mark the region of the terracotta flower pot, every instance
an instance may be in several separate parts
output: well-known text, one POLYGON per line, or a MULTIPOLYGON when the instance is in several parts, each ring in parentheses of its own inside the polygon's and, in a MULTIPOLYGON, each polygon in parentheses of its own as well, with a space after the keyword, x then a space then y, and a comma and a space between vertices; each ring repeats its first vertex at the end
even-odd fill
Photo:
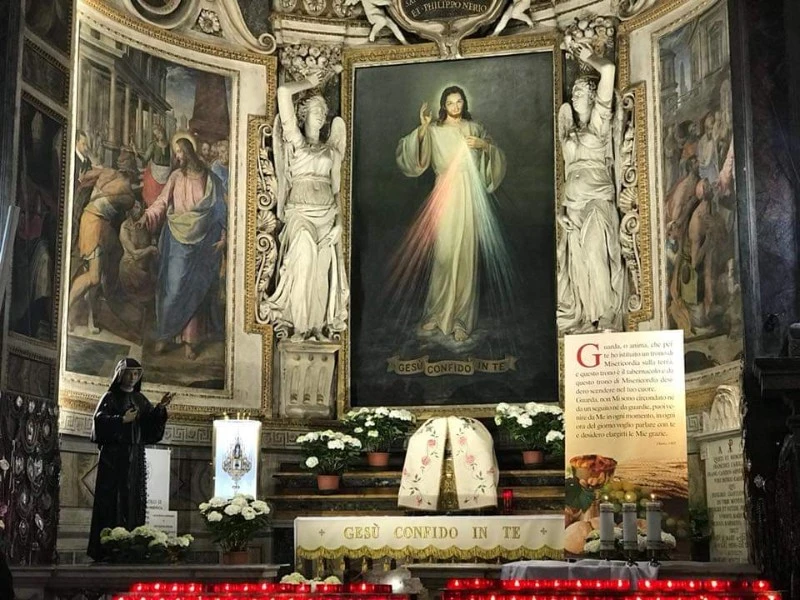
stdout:
POLYGON ((339 489, 340 481, 340 475, 325 475, 319 474, 317 477, 318 490, 323 491, 334 491, 339 489))
POLYGON ((540 450, 529 450, 525 451, 522 451, 523 461, 524 465, 531 466, 537 465, 541 465, 544 461, 544 452, 540 450))
POLYGON ((249 554, 247 550, 242 550, 240 551, 223 551, 222 556, 222 564, 227 565, 242 565, 249 564, 249 554))
POLYGON ((389 452, 380 452, 375 451, 367 453, 367 460, 370 467, 384 467, 388 466, 390 456, 389 452))

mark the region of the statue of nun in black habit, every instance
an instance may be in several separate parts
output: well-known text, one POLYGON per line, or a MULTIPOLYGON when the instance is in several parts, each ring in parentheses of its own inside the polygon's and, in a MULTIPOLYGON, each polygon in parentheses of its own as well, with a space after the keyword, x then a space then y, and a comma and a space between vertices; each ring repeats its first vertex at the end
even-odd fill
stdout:
POLYGON ((98 444, 100 452, 97 473, 89 543, 87 554, 95 560, 102 560, 104 556, 100 541, 100 533, 103 528, 120 526, 130 530, 145 523, 146 495, 145 445, 159 442, 162 438, 168 416, 166 410, 172 399, 173 393, 166 393, 155 408, 140 391, 143 371, 141 364, 133 358, 124 358, 117 364, 113 378, 107 392, 102 396, 94 414, 91 440, 98 444))

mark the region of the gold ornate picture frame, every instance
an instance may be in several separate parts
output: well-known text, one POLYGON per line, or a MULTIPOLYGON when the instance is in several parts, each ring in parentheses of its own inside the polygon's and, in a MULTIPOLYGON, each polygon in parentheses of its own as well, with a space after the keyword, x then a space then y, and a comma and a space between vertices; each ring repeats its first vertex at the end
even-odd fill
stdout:
MULTIPOLYGON (((555 131, 555 116, 562 100, 562 58, 557 31, 542 34, 462 41, 462 59, 442 61, 434 44, 397 48, 346 50, 343 56, 342 91, 342 114, 350 130, 351 143, 343 163, 341 205, 345 223, 343 238, 351 285, 350 327, 343 336, 338 370, 337 409, 339 416, 353 406, 404 406, 423 416, 452 413, 479 416, 492 415, 497 402, 556 401, 558 397, 558 342, 555 327, 555 218, 563 172, 555 131), (401 241, 405 233, 365 216, 364 200, 363 173, 379 183, 377 196, 389 206, 384 221, 394 219, 411 229, 415 207, 426 204, 425 197, 436 184, 424 174, 414 188, 401 188, 403 177, 393 159, 399 136, 394 128, 413 130, 421 102, 426 99, 435 119, 439 106, 439 94, 466 79, 459 67, 471 64, 472 71, 488 74, 481 85, 464 85, 464 91, 477 125, 469 125, 502 141, 512 175, 540 182, 541 186, 513 188, 526 203, 540 211, 535 218, 518 211, 517 219, 538 219, 544 241, 538 284, 530 288, 542 304, 513 323, 520 331, 534 323, 541 336, 537 339, 539 354, 519 356, 516 345, 483 357, 481 341, 490 334, 483 307, 479 307, 474 337, 462 342, 440 329, 430 333, 420 322, 422 307, 417 296, 404 343, 407 351, 418 337, 422 342, 406 354, 388 346, 400 339, 394 333, 365 326, 364 302, 374 302, 366 313, 393 315, 393 302, 380 294, 390 286, 374 285, 384 264, 374 264, 396 253, 389 240, 377 254, 363 244, 366 229, 370 240, 386 237, 401 241), (359 111, 364 95, 383 86, 395 91, 389 104, 359 111), (386 371, 404 391, 392 394, 365 391, 364 382, 375 382, 386 371), (494 391, 459 401, 470 373, 494 391), (366 152, 387 158, 377 169, 359 171, 366 152), (363 349, 363 340, 371 335, 388 343, 383 353, 363 349), (437 382, 438 390, 429 396, 405 393, 421 383, 437 382), (503 378, 530 377, 529 384, 515 389, 502 383, 503 378), (516 140, 497 125, 501 114, 515 125, 516 140), (543 65, 538 77, 526 79, 526 61, 543 65), (371 376, 353 367, 370 362, 371 376), (364 262, 370 262, 374 273, 364 278, 364 262), (366 144, 367 132, 381 132, 366 144), (543 121, 521 115, 541 115, 543 121), (401 209, 391 203, 408 203, 401 209), (546 138, 534 138, 543 131, 546 138), (365 78, 360 73, 376 73, 365 78)), ((513 196, 501 197, 505 190, 499 185, 495 202, 522 210, 513 196)), ((539 253, 529 252, 523 260, 537 262, 539 253)), ((491 294, 483 280, 482 294, 491 294)), ((424 271, 427 267, 421 263, 413 265, 424 271)), ((382 100, 389 92, 378 92, 382 100)))

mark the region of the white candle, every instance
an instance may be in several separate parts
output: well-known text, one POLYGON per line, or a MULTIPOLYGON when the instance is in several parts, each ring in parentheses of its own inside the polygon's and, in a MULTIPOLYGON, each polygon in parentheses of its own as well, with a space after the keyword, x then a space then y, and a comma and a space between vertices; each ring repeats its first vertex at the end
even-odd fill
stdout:
POLYGON ((623 517, 623 543, 630 543, 637 544, 638 542, 637 529, 637 518, 636 503, 623 503, 622 507, 623 517))
POLYGON ((647 529, 646 533, 648 546, 655 543, 656 547, 661 541, 661 510, 662 504, 658 501, 653 500, 646 503, 646 517, 647 529))
POLYGON ((614 544, 614 508, 612 503, 604 502, 599 504, 600 518, 600 540, 601 544, 608 543, 614 544))

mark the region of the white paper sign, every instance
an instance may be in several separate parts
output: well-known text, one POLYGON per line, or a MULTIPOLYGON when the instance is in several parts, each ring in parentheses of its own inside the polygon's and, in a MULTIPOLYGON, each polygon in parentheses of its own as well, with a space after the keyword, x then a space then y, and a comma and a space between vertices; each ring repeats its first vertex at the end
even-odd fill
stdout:
POLYGON ((170 484, 170 467, 171 451, 168 449, 156 448, 145 448, 145 459, 147 475, 146 483, 147 499, 147 509, 168 510, 169 506, 170 484))
POLYGON ((167 534, 168 535, 177 536, 177 511, 173 511, 153 509, 148 509, 146 515, 146 524, 159 530, 167 534))

